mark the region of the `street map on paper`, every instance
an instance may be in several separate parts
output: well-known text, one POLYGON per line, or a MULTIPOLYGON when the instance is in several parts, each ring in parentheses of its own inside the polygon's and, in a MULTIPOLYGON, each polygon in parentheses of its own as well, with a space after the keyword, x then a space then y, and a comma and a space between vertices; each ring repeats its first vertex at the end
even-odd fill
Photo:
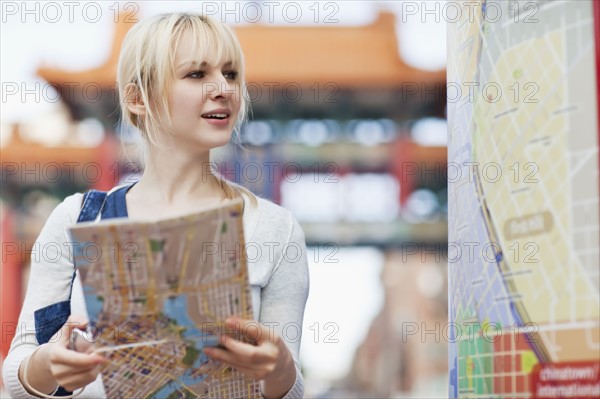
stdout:
POLYGON ((465 5, 461 21, 448 23, 449 217, 449 249, 450 397, 479 398, 596 397, 600 396, 600 281, 598 108, 593 9, 592 1, 489 1, 478 3, 474 19, 470 20, 465 5), (476 87, 470 97, 469 87, 476 87))
POLYGON ((122 218, 75 225, 69 230, 74 243, 74 260, 80 276, 96 347, 113 347, 123 345, 122 349, 101 353, 111 360, 100 370, 107 398, 260 398, 260 388, 257 381, 246 378, 235 370, 208 358, 203 351, 204 346, 217 346, 216 334, 223 331, 223 321, 232 314, 249 320, 253 317, 249 286, 242 219, 243 201, 238 199, 221 206, 184 216, 156 221, 140 222, 122 218))

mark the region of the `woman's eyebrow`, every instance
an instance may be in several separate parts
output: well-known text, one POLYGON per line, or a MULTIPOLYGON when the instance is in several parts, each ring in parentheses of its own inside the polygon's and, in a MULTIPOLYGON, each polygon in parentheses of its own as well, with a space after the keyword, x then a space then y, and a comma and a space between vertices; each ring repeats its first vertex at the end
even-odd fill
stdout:
MULTIPOLYGON (((178 69, 180 69, 184 67, 189 67, 193 66, 198 65, 198 62, 196 61, 184 61, 186 62, 182 62, 177 68, 178 69)), ((199 66, 203 67, 207 65, 208 64, 205 61, 199 64, 201 65, 199 66)))
MULTIPOLYGON (((176 68, 178 69, 182 69, 185 67, 189 67, 193 66, 198 65, 198 61, 184 61, 176 68)), ((233 61, 228 61, 222 65, 224 66, 222 67, 229 67, 233 65, 233 61)), ((204 61, 200 63, 200 67, 204 67, 207 66, 207 63, 208 62, 204 61)))

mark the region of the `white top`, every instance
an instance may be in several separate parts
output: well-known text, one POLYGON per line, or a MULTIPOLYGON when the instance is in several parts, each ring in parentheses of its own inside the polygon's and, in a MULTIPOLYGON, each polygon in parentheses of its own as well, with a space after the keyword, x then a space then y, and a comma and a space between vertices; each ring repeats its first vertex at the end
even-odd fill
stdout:
MULTIPOLYGON (((265 323, 283 338, 291 352, 296 366, 296 382, 284 398, 299 398, 303 396, 303 381, 299 361, 300 340, 305 306, 309 290, 309 280, 304 232, 294 216, 287 210, 265 199, 258 197, 258 208, 252 206, 244 194, 245 208, 243 219, 244 233, 248 255, 249 278, 254 316, 260 323, 265 323)), ((33 352, 38 345, 35 333, 34 311, 55 303, 67 300, 74 266, 68 243, 67 227, 76 223, 83 198, 83 193, 77 193, 68 197, 53 210, 37 239, 31 254, 31 269, 27 292, 21 312, 15 336, 3 365, 3 377, 7 391, 13 398, 36 398, 25 390, 18 377, 18 369, 22 360, 33 352)), ((78 276, 74 282, 71 303, 71 313, 88 317, 81 284, 78 276)), ((98 379, 87 386, 80 398, 106 398, 100 374, 98 379)))

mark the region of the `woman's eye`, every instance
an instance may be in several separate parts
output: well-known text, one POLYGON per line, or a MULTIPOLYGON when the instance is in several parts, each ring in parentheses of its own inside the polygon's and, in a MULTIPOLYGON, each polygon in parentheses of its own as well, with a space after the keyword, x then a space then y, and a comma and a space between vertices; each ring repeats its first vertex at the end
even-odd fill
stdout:
POLYGON ((238 72, 234 71, 228 71, 223 74, 226 78, 234 80, 237 78, 238 74, 238 72))
POLYGON ((187 75, 188 77, 193 78, 203 78, 205 74, 203 71, 196 71, 187 75))
MULTIPOLYGON (((205 77, 206 73, 203 71, 195 71, 188 74, 187 77, 195 79, 201 79, 205 77)), ((223 73, 223 75, 226 79, 230 79, 233 80, 237 79, 238 73, 239 72, 233 71, 228 71, 223 73)))

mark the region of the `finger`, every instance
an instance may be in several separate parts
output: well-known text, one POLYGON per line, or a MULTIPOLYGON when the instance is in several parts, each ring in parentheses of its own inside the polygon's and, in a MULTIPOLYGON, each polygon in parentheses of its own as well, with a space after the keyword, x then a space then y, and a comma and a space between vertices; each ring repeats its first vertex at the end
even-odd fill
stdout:
POLYGON ((267 361, 276 359, 278 353, 277 348, 268 343, 264 343, 258 346, 243 342, 227 336, 223 336, 220 342, 228 351, 236 356, 241 360, 247 363, 262 361, 267 361))
POLYGON ((87 372, 91 370, 99 369, 99 364, 92 364, 94 365, 79 367, 81 366, 73 366, 68 364, 56 363, 54 366, 55 376, 66 375, 74 375, 87 372))
POLYGON ((54 376, 57 380, 62 381, 69 378, 87 378, 88 375, 95 375, 97 376, 100 370, 99 366, 88 367, 90 368, 73 369, 73 367, 58 364, 54 366, 54 376))
POLYGON ((58 365, 63 365, 79 369, 89 368, 107 361, 107 359, 100 355, 95 353, 81 353, 60 347, 53 351, 51 361, 58 365))
POLYGON ((76 329, 84 329, 87 327, 88 321, 81 316, 75 315, 70 315, 68 319, 65 323, 53 338, 56 338, 50 342, 57 342, 61 344, 61 346, 67 347, 73 330, 76 329))
POLYGON ((250 345, 241 343, 251 347, 250 349, 254 348, 256 350, 241 354, 224 349, 212 348, 206 348, 205 353, 212 359, 221 361, 235 367, 252 368, 261 368, 261 367, 276 363, 277 357, 265 352, 264 350, 258 350, 250 345))
POLYGON ((251 341, 259 343, 269 340, 269 329, 255 320, 249 319, 245 319, 237 317, 230 317, 225 321, 226 331, 232 331, 241 333, 245 337, 251 341))
POLYGON ((271 363, 267 362, 263 363, 254 363, 250 364, 236 361, 236 359, 228 355, 227 351, 211 348, 211 353, 209 357, 231 367, 248 377, 258 379, 262 379, 270 373, 272 372, 275 366, 271 363))
POLYGON ((205 348, 204 350, 207 356, 212 359, 219 361, 233 367, 248 367, 248 365, 244 363, 244 361, 240 359, 234 354, 226 350, 215 348, 205 348))

